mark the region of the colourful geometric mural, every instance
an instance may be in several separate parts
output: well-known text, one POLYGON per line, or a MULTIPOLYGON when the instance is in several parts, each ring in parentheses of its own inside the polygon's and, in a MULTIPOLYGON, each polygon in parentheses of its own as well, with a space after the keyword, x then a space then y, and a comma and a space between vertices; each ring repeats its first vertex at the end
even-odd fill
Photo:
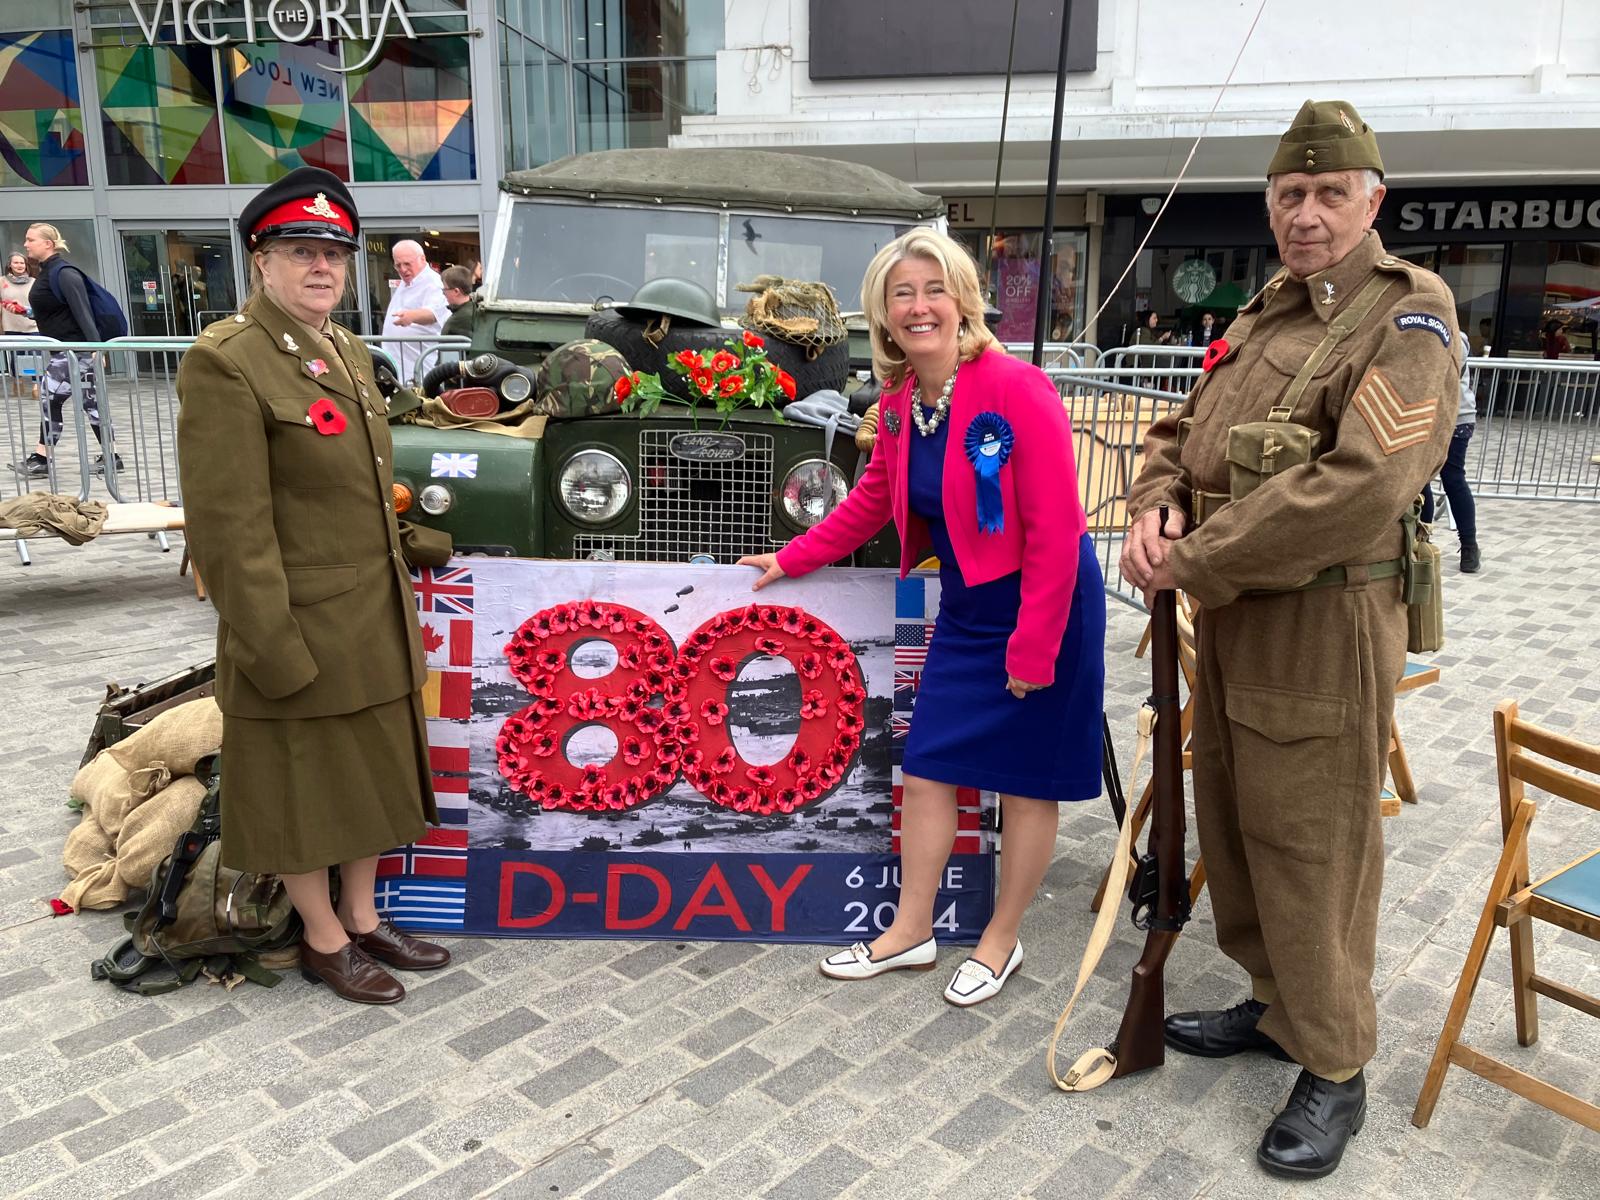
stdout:
POLYGON ((212 51, 206 47, 161 45, 100 48, 96 53, 96 73, 102 108, 108 180, 111 184, 212 184, 225 182, 220 121, 217 107, 212 51))
MULTIPOLYGON (((475 170, 468 39, 462 36, 388 41, 380 57, 369 68, 351 73, 351 148, 357 181, 413 181, 472 180, 475 170)), ((345 63, 360 63, 370 51, 370 43, 350 42, 345 45, 345 63)), ((417 16, 413 22, 418 32, 444 27, 440 22, 417 16)))
POLYGON ((34 185, 45 186, 86 185, 89 181, 72 34, 68 29, 21 34, 0 34, 0 186, 34 185))
POLYGON ((268 183, 301 165, 320 166, 347 180, 350 176, 344 114, 345 77, 334 70, 340 60, 329 42, 245 44, 220 50, 224 83, 224 127, 229 176, 232 183, 268 183))

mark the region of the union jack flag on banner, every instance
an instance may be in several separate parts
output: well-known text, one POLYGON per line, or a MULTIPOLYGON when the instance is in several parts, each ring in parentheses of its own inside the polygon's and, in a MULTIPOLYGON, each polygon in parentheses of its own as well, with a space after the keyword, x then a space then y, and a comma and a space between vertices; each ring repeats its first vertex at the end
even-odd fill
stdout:
POLYGON ((435 613, 469 615, 474 612, 474 597, 473 576, 471 568, 447 567, 441 568, 414 568, 412 578, 419 613, 435 613))

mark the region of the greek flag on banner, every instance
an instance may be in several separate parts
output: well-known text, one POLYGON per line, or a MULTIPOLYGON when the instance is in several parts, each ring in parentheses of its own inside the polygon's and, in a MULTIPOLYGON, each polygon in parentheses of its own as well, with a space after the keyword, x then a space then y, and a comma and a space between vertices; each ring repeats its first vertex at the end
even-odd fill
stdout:
POLYGON ((456 883, 399 878, 378 881, 375 892, 376 908, 386 916, 407 928, 461 929, 464 925, 466 901, 466 885, 464 881, 456 883))
POLYGON ((430 473, 432 478, 476 478, 479 455, 475 453, 437 453, 432 454, 430 473))

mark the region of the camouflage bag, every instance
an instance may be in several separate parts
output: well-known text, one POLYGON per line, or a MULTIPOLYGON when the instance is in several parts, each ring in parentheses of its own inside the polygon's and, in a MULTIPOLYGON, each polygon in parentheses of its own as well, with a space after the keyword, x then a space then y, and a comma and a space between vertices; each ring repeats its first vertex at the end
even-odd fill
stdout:
POLYGON ((633 372, 619 351, 607 343, 593 339, 580 339, 557 347, 548 354, 539 368, 536 387, 536 412, 555 418, 603 415, 620 411, 621 405, 615 394, 616 383, 633 372))

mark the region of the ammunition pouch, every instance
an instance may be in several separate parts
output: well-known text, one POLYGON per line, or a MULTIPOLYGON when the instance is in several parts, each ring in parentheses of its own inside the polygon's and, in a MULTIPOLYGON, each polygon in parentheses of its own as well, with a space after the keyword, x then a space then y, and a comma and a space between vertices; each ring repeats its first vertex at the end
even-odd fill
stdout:
POLYGON ((1440 550, 1431 540, 1430 526, 1420 521, 1420 497, 1401 518, 1404 538, 1404 599, 1407 606, 1408 637, 1407 648, 1409 653, 1423 653, 1441 650, 1444 644, 1444 627, 1440 550))
POLYGON ((1321 434, 1310 428, 1281 418, 1235 425, 1229 429, 1226 456, 1229 468, 1229 497, 1236 501, 1246 497, 1274 476, 1293 467, 1308 464, 1318 456, 1321 434))

